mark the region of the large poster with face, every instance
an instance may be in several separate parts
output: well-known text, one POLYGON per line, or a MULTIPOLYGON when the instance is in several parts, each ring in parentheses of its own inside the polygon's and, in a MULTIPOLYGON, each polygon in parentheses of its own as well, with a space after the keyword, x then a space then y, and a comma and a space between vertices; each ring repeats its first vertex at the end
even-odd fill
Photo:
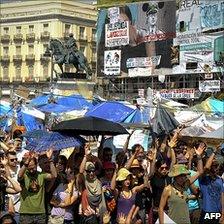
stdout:
MULTIPOLYGON (((122 40, 120 46, 116 40, 116 46, 108 45, 108 37, 105 42, 106 32, 105 28, 110 26, 106 24, 113 24, 114 18, 110 22, 110 16, 107 9, 100 10, 99 12, 97 24, 97 72, 98 76, 104 76, 104 51, 117 49, 121 50, 121 72, 128 74, 128 70, 126 64, 128 58, 146 57, 150 57, 158 55, 161 55, 161 59, 159 65, 153 68, 152 74, 157 73, 159 69, 168 68, 171 70, 171 62, 170 58, 171 52, 171 47, 173 43, 173 38, 175 35, 175 25, 176 5, 175 1, 159 2, 148 1, 148 2, 132 4, 128 4, 119 8, 116 12, 119 12, 119 18, 117 22, 128 22, 129 26, 129 42, 124 46, 122 40)), ((117 29, 115 34, 124 34, 117 29)), ((120 28, 117 26, 112 25, 112 27, 120 28)), ((113 36, 109 35, 110 39, 113 36)))

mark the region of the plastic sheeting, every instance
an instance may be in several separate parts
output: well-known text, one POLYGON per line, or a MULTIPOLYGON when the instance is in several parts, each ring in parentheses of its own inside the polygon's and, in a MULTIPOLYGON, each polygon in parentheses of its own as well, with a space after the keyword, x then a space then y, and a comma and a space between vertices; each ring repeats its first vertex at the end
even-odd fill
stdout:
POLYGON ((56 102, 57 102, 57 104, 67 107, 73 108, 73 110, 77 110, 90 109, 93 107, 92 104, 87 101, 83 96, 79 95, 69 95, 71 96, 67 96, 59 98, 58 99, 56 102))
POLYGON ((50 103, 52 104, 43 105, 45 106, 40 106, 38 109, 41 111, 49 113, 53 113, 57 114, 70 111, 74 109, 71 107, 60 105, 56 103, 50 103))
POLYGON ((96 106, 91 110, 88 112, 87 112, 85 116, 91 116, 109 120, 115 122, 121 122, 125 120, 130 114, 134 112, 134 109, 131 108, 126 106, 121 103, 117 102, 105 102, 96 106))
POLYGON ((48 100, 50 99, 51 95, 42 95, 40 96, 39 96, 35 98, 30 101, 30 105, 35 106, 40 106, 48 104, 48 100))
POLYGON ((148 124, 149 122, 149 111, 146 110, 148 109, 138 110, 140 109, 135 109, 128 117, 127 116, 123 122, 126 123, 141 123, 148 124))

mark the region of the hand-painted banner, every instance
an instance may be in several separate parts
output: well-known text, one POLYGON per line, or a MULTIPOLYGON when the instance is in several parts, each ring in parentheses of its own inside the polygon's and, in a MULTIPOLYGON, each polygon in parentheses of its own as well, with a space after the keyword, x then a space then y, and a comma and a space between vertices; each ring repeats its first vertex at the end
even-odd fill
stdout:
POLYGON ((223 28, 224 24, 224 1, 218 0, 212 0, 214 1, 209 0, 205 0, 200 2, 200 15, 202 31, 213 29, 223 28))
POLYGON ((119 50, 112 50, 110 51, 105 51, 104 54, 104 73, 107 75, 119 75, 120 73, 120 67, 121 55, 121 51, 119 50))
POLYGON ((113 8, 109 8, 108 11, 108 16, 110 20, 110 23, 117 23, 119 20, 119 13, 120 15, 119 11, 119 7, 111 7, 113 8))
POLYGON ((163 89, 158 91, 160 95, 162 98, 171 99, 191 99, 198 98, 199 94, 198 96, 198 91, 195 89, 191 88, 187 88, 185 89, 163 89))
POLYGON ((219 92, 220 90, 220 80, 206 80, 204 81, 199 81, 199 88, 200 92, 219 92))
POLYGON ((127 68, 144 67, 150 67, 159 65, 161 57, 161 55, 157 55, 159 56, 153 56, 149 58, 150 57, 144 57, 132 58, 128 58, 126 64, 127 68))
POLYGON ((106 29, 105 38, 105 46, 108 47, 113 47, 117 46, 128 45, 129 43, 129 22, 127 21, 123 21, 125 22, 120 22, 108 24, 105 25, 105 31, 106 29))

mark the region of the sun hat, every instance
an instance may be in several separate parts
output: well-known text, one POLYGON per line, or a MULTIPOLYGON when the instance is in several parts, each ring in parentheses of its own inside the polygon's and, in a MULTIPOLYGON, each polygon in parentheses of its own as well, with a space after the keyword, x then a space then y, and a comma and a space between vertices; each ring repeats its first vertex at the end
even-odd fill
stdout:
POLYGON ((125 168, 121 168, 118 172, 117 176, 116 181, 122 181, 126 180, 129 175, 131 175, 131 173, 129 172, 130 171, 125 168))
POLYGON ((115 169, 115 164, 112 162, 106 161, 108 162, 104 162, 103 165, 103 169, 115 169))
POLYGON ((95 170, 95 165, 91 162, 86 162, 85 170, 89 171, 90 170, 95 170))
POLYGON ((140 168, 139 161, 136 159, 134 159, 132 163, 130 168, 140 168))
POLYGON ((188 175, 189 173, 190 175, 190 171, 186 168, 186 166, 182 164, 174 164, 172 168, 168 175, 170 177, 174 177, 184 174, 188 175))

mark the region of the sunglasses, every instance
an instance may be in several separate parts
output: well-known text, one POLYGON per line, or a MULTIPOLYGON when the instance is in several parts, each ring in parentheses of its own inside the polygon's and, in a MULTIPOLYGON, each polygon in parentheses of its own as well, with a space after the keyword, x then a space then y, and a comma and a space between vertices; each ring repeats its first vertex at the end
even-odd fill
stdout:
POLYGON ((16 158, 14 158, 9 160, 12 162, 19 160, 16 158))
POLYGON ((168 170, 168 167, 160 167, 161 170, 168 170))
POLYGON ((87 173, 92 173, 90 172, 94 173, 96 171, 94 170, 86 170, 87 173))

